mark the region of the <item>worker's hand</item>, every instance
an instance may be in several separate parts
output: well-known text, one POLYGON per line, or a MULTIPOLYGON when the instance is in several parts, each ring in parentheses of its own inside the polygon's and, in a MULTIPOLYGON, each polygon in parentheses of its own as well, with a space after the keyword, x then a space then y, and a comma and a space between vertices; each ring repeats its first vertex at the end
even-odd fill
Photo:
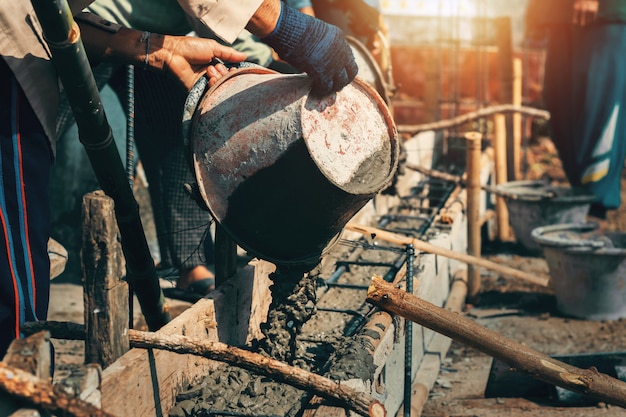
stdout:
POLYGON ((589 24, 594 21, 598 10, 598 0, 575 0, 573 6, 573 23, 581 26, 585 26, 589 24))
POLYGON ((206 74, 209 80, 209 86, 213 84, 230 70, 219 60, 230 62, 240 62, 246 59, 246 54, 223 45, 213 40, 186 36, 165 36, 163 40, 163 50, 159 53, 163 54, 163 69, 168 71, 173 75, 189 90, 201 76, 206 74))
POLYGON ((355 59, 342 31, 337 27, 297 11, 281 2, 281 13, 273 32, 262 40, 274 49, 280 57, 298 69, 307 73, 313 80, 313 91, 323 95, 338 91, 351 82, 356 76, 358 69, 355 59))

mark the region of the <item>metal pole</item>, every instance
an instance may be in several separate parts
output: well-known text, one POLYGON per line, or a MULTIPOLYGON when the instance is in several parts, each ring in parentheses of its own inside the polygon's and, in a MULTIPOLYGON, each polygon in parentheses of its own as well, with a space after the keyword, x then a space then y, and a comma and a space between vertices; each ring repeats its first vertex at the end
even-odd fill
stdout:
MULTIPOLYGON (((405 320, 405 364, 404 387, 404 417, 411 417, 411 410, 412 388, 413 384, 412 380, 413 368, 412 362, 413 350, 413 333, 412 322, 409 320, 405 320)), ((415 256, 414 245, 409 243, 406 247, 407 258, 406 283, 406 292, 413 295, 414 264, 415 256)))
POLYGON ((43 35, 52 53, 52 59, 57 69, 79 130, 79 138, 85 148, 95 174, 103 191, 114 200, 116 217, 121 237, 122 247, 126 261, 128 282, 137 296, 149 330, 157 330, 171 320, 161 289, 140 218, 138 205, 128 183, 128 179, 101 102, 100 96, 80 35, 79 27, 74 21, 67 0, 31 0, 43 30, 43 35))

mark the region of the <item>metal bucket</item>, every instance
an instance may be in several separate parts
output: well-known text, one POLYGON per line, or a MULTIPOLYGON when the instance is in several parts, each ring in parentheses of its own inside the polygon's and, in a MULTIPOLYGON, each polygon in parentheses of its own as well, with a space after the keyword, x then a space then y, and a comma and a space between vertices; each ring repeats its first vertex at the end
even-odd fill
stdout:
POLYGON ((581 224, 563 224, 540 227, 532 230, 532 237, 542 247, 549 269, 551 278, 550 285, 554 290, 558 309, 566 315, 591 320, 613 320, 626 317, 626 234, 618 232, 598 233, 596 223, 583 223, 581 224))
POLYGON ((573 223, 581 223, 585 222, 590 205, 594 198, 593 194, 579 188, 553 186, 543 181, 515 181, 498 185, 496 188, 504 198, 509 212, 509 219, 517 240, 521 243, 524 248, 532 252, 541 252, 541 247, 531 238, 531 232, 538 227, 556 224, 573 223))
POLYGON ((384 100, 387 106, 391 107, 394 87, 387 82, 376 60, 368 50, 365 45, 355 38, 350 36, 346 36, 346 39, 352 51, 358 67, 358 77, 374 88, 384 100))
POLYGON ((201 95, 191 92, 186 107, 186 128, 199 190, 212 215, 239 245, 256 256, 278 264, 315 265, 339 237, 344 226, 376 193, 387 186, 397 168, 399 146, 396 129, 386 105, 372 87, 358 78, 339 92, 322 97, 310 93, 311 81, 305 74, 281 74, 265 68, 254 66, 234 70, 201 95))

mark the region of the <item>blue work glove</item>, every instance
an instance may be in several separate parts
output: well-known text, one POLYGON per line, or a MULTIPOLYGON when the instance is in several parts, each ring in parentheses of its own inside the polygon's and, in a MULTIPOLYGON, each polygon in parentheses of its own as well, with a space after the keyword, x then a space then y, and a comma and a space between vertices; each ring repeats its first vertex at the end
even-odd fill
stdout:
POLYGON ((274 49, 280 57, 298 69, 307 73, 313 80, 313 92, 323 95, 338 91, 351 82, 359 71, 350 47, 342 31, 337 27, 290 8, 281 1, 281 13, 276 26, 272 33, 262 40, 274 49))

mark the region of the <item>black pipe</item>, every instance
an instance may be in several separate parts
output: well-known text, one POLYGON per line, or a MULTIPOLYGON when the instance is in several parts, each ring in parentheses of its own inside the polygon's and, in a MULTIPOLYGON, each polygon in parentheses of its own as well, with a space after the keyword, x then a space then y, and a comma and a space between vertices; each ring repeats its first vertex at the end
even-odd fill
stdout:
POLYGON ((139 208, 128 182, 125 169, 114 141, 111 128, 108 122, 78 28, 71 13, 67 0, 31 0, 33 6, 43 29, 43 35, 52 53, 52 59, 56 67, 66 95, 73 111, 78 128, 80 141, 84 146, 99 184, 103 191, 114 200, 117 223, 120 231, 122 247, 126 261, 127 277, 130 286, 137 296, 148 327, 152 331, 157 330, 170 321, 170 317, 146 238, 139 213, 139 208))

